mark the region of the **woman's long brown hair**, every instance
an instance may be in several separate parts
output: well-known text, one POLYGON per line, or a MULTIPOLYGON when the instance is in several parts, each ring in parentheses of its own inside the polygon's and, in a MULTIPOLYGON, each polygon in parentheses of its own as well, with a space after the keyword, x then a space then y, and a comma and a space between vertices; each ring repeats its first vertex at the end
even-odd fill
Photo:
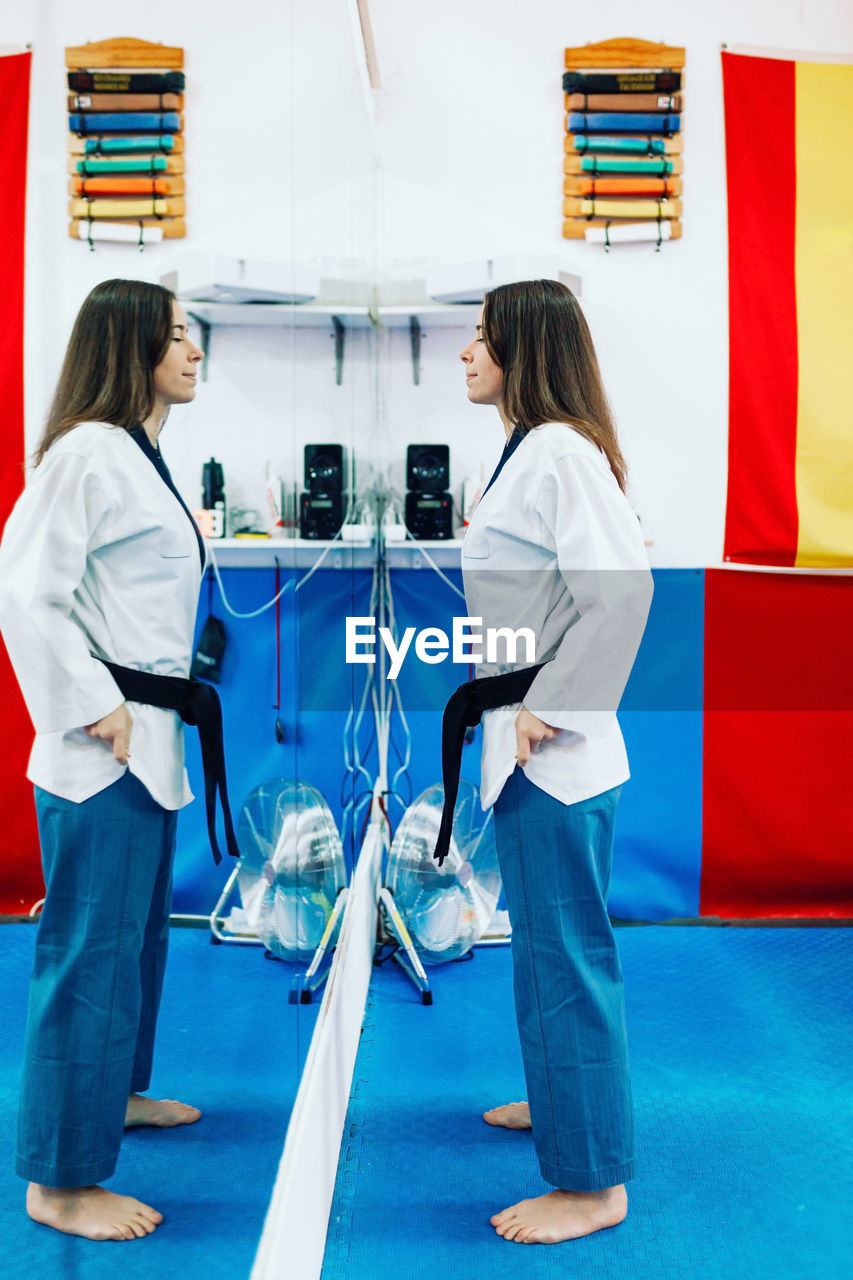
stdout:
POLYGON ((62 435, 83 421, 105 422, 124 427, 140 426, 153 410, 155 400, 154 371, 165 355, 172 335, 172 293, 159 285, 135 280, 115 279, 98 284, 84 300, 73 328, 45 428, 34 455, 35 464, 40 463, 48 449, 62 435))
POLYGON ((508 419, 524 434, 539 424, 554 422, 569 424, 603 452, 621 489, 625 491, 627 470, 619 445, 589 329, 575 296, 565 285, 553 280, 546 279, 499 285, 485 295, 482 329, 488 353, 504 372, 503 405, 508 419))

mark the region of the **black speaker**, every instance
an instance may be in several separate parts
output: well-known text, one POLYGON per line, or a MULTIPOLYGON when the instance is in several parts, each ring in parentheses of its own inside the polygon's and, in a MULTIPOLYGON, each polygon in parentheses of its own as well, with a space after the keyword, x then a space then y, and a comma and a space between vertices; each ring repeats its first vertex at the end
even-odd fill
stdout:
POLYGON ((304 539, 333 539, 341 528, 344 512, 343 495, 339 492, 320 495, 302 492, 300 500, 300 536, 304 539))
POLYGON ((341 494, 345 487, 345 463, 343 446, 339 444, 306 444, 304 448, 304 487, 310 494, 326 496, 333 494, 341 494))
POLYGON ((452 539, 453 535, 452 523, 453 511, 452 498, 450 492, 423 493, 410 491, 406 496, 405 505, 405 523, 414 538, 422 540, 452 539))
POLYGON ((409 445, 407 451, 407 488, 412 491, 436 494, 449 489, 449 446, 444 444, 426 445, 409 445))

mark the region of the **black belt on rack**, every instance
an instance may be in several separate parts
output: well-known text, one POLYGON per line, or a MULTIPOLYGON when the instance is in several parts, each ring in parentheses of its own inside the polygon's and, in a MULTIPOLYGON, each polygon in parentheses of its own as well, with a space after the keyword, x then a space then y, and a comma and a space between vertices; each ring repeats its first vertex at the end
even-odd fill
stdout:
POLYGON ((208 832, 214 860, 218 865, 222 860, 216 834, 216 795, 218 790, 222 810, 228 853, 236 858, 240 856, 232 820, 227 791, 221 704, 217 691, 212 685, 192 677, 186 678, 159 675, 118 665, 104 659, 100 659, 111 674, 126 700, 176 711, 184 722, 198 727, 202 757, 208 832))
POLYGON ((438 837, 433 856, 441 867, 449 849, 454 811, 457 797, 463 747, 466 727, 478 724, 484 711, 522 701, 544 663, 496 676, 479 678, 459 686, 446 704, 442 724, 442 769, 444 792, 444 804, 438 837))

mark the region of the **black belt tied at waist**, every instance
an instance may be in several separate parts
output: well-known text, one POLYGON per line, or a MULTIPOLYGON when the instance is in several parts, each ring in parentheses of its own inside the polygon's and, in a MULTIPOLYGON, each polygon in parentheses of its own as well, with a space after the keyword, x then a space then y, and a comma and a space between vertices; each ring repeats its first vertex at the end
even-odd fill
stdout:
POLYGON ((457 797, 463 747, 466 727, 478 725, 484 711, 522 701, 544 663, 492 677, 482 677, 459 686, 446 704, 442 724, 442 769, 444 792, 444 804, 438 837, 433 856, 441 867, 449 850, 454 811, 457 797))
POLYGON ((186 678, 159 675, 122 666, 100 659, 111 674, 126 700, 177 711, 184 723, 198 726, 202 756, 208 832, 214 860, 217 865, 222 861, 216 835, 215 814, 216 794, 218 789, 221 802, 228 854, 239 858, 240 852, 236 840, 227 792, 221 704, 217 691, 212 685, 192 677, 186 678))

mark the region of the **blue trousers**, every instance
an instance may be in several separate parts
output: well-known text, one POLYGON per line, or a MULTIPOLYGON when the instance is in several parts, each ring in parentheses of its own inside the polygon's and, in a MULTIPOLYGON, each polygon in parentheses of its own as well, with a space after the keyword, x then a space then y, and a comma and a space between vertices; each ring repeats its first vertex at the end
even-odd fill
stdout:
POLYGON ((36 788, 36 805, 46 891, 37 937, 29 993, 28 1018, 19 1116, 16 1172, 25 1179, 56 1188, 96 1184, 113 1174, 121 1142, 128 1095, 149 1087, 156 1023, 167 954, 176 814, 159 806, 129 770, 117 782, 82 803, 73 803, 36 788))
POLYGON ((614 816, 621 789, 617 787, 580 803, 565 805, 534 786, 517 767, 494 805, 496 845, 511 924, 515 1005, 535 1146, 543 1178, 554 1186, 581 1191, 599 1190, 625 1182, 634 1175, 633 1122, 621 966, 606 907, 612 860, 614 816))

